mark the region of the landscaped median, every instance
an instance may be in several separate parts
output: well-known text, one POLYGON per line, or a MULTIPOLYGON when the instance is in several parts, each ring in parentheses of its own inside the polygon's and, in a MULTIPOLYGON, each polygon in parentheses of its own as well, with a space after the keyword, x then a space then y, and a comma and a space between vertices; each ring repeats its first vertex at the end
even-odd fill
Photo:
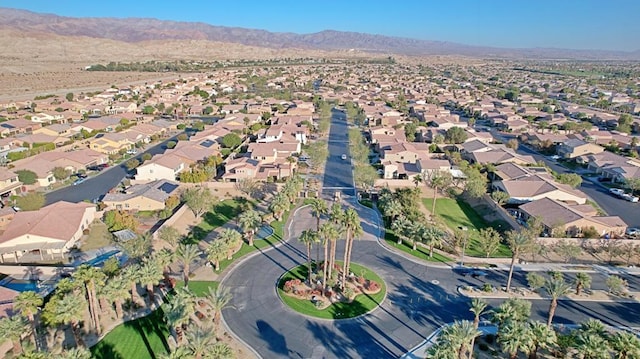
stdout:
MULTIPOLYGON (((309 286, 305 281, 308 269, 307 265, 300 265, 284 273, 278 281, 278 294, 283 302, 293 310, 302 314, 323 319, 343 319, 356 317, 367 313, 378 307, 384 299, 386 294, 386 286, 384 282, 375 272, 361 265, 351 263, 350 270, 354 275, 348 278, 344 295, 339 294, 337 290, 331 290, 323 296, 321 289, 315 290, 315 285, 309 286)), ((341 266, 337 266, 336 271, 340 269, 341 266)))
MULTIPOLYGON (((513 288, 510 292, 506 292, 503 288, 496 288, 487 283, 483 287, 467 286, 462 286, 458 287, 458 292, 465 296, 473 298, 503 299, 514 298, 518 298, 534 300, 539 299, 551 299, 551 297, 544 295, 544 290, 538 290, 534 291, 527 288, 513 288)), ((578 294, 573 291, 559 298, 561 300, 587 301, 604 302, 616 302, 637 303, 640 296, 640 292, 627 292, 622 294, 616 295, 603 290, 585 290, 578 294)))

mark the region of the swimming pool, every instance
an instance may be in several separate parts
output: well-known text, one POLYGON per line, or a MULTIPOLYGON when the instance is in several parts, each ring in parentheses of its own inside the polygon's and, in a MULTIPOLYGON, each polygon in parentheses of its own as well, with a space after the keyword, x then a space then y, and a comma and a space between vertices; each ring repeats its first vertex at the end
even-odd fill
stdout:
POLYGON ((30 291, 39 292, 41 288, 38 285, 38 281, 32 281, 22 280, 11 278, 7 282, 7 280, 3 281, 2 286, 19 292, 30 291))
POLYGON ((84 264, 86 264, 90 266, 99 266, 103 264, 107 260, 117 254, 120 253, 120 250, 111 250, 111 251, 101 254, 94 258, 83 263, 84 264))

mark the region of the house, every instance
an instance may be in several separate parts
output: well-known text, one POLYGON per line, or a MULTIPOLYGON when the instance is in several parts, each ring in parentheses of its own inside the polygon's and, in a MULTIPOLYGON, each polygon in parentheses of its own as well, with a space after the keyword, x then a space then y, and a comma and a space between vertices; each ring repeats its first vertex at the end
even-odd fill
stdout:
POLYGON ((175 182, 167 180, 158 180, 147 183, 134 185, 128 188, 122 193, 108 193, 103 197, 102 202, 106 205, 107 209, 112 209, 132 211, 155 211, 165 209, 165 202, 171 195, 177 195, 179 184, 175 182))
POLYGON ((3 137, 7 137, 12 136, 19 134, 32 133, 36 129, 37 129, 43 126, 39 123, 34 122, 24 119, 14 119, 16 120, 11 120, 0 123, 0 133, 3 137))
POLYGON ((132 141, 122 134, 116 133, 99 133, 94 137, 89 140, 89 144, 90 148, 96 151, 101 152, 107 154, 116 154, 121 151, 125 151, 133 148, 134 144, 132 141))
POLYGON ((33 131, 34 134, 41 134, 50 136, 55 137, 63 137, 67 138, 72 137, 73 133, 69 124, 54 124, 39 128, 33 131))
POLYGON ((401 143, 388 144, 381 148, 382 155, 381 157, 383 161, 410 163, 415 164, 419 158, 428 156, 429 152, 429 145, 425 143, 416 143, 405 142, 401 143))
POLYGON ((237 158, 229 159, 225 162, 224 169, 225 171, 222 177, 223 180, 232 182, 236 182, 242 179, 255 179, 259 170, 260 161, 247 156, 243 156, 237 158))
POLYGON ((56 258, 61 258, 76 245, 95 218, 96 214, 96 208, 94 204, 86 203, 72 203, 61 201, 44 207, 36 211, 23 211, 15 213, 14 217, 0 237, 0 262, 8 261, 19 262, 21 257, 27 254, 34 254, 39 255, 41 260, 52 260, 56 258))
POLYGON ((18 193, 18 190, 22 184, 18 179, 18 175, 14 172, 10 170, 5 167, 0 167, 0 198, 4 199, 10 196, 18 193))
POLYGON ((38 186, 43 187, 47 187, 55 183, 57 181, 53 175, 53 168, 56 167, 55 164, 38 156, 33 157, 35 158, 30 158, 26 161, 22 160, 14 163, 13 171, 17 172, 21 170, 26 170, 34 172, 36 174, 38 186))
POLYGON ((579 236, 582 231, 593 226, 601 236, 610 235, 620 235, 624 234, 627 228, 627 224, 618 216, 599 216, 588 213, 582 211, 582 206, 571 205, 566 203, 549 198, 542 198, 537 200, 524 204, 519 207, 519 212, 523 213, 523 220, 527 220, 530 218, 538 218, 542 223, 544 227, 544 232, 550 235, 559 229, 571 236, 579 236))
POLYGON ((179 173, 185 170, 188 166, 183 159, 172 154, 159 154, 136 168, 135 182, 138 183, 149 182, 163 180, 175 181, 179 173))
POLYGON ((472 163, 476 163, 484 165, 489 163, 494 164, 498 164, 511 162, 523 165, 532 164, 536 163, 535 159, 529 155, 521 155, 503 145, 491 144, 484 143, 478 140, 474 140, 462 144, 461 154, 463 158, 472 163))
POLYGON ((561 143, 556 146, 556 152, 560 157, 568 159, 574 159, 581 156, 600 153, 605 151, 603 147, 593 143, 588 142, 578 139, 568 139, 561 143))
POLYGON ((4 207, 0 208, 0 232, 4 232, 6 229, 9 223, 13 220, 14 216, 17 211, 12 207, 5 205, 4 207))
POLYGON ((285 159, 295 154, 301 153, 301 144, 297 142, 293 143, 270 142, 268 143, 253 143, 249 144, 247 151, 252 159, 258 160, 262 163, 276 162, 277 159, 285 159))
POLYGON ((587 163, 589 169, 597 173, 606 178, 610 178, 615 182, 625 182, 625 180, 635 178, 640 178, 640 160, 622 156, 606 151, 598 154, 594 154, 581 157, 581 161, 587 163))
POLYGON ((534 201, 543 198, 548 198, 560 201, 573 203, 584 204, 587 200, 587 196, 580 191, 574 189, 567 185, 558 183, 548 173, 539 171, 530 171, 523 167, 512 164, 506 164, 496 167, 496 173, 498 177, 503 179, 495 180, 492 184, 492 188, 506 192, 509 196, 508 203, 524 203, 534 201))

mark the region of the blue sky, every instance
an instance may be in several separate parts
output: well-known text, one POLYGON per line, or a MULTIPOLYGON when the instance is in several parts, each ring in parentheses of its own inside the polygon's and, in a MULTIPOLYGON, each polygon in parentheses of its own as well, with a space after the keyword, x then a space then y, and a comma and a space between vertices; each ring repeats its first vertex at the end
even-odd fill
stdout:
POLYGON ((77 17, 146 17, 182 21, 199 21, 214 25, 243 27, 279 32, 311 33, 329 29, 406 37, 427 40, 456 42, 465 44, 515 48, 544 47, 635 51, 640 49, 640 23, 637 19, 640 12, 640 0, 398 0, 394 1, 372 0, 301 0, 257 1, 229 0, 185 0, 181 1, 115 0, 100 1, 74 0, 0 0, 0 6, 77 17))

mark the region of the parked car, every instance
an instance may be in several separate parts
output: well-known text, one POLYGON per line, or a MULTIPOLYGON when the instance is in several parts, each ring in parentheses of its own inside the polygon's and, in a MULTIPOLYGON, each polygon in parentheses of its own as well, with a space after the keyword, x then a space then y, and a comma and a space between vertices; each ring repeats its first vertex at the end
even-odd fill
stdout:
POLYGON ((82 178, 79 178, 73 182, 74 187, 75 186, 80 184, 84 182, 85 180, 86 182, 86 177, 82 178))
POLYGON ((625 193, 623 189, 616 188, 612 188, 608 190, 610 193, 617 196, 622 197, 625 193))
POLYGON ((636 236, 640 235, 640 228, 635 227, 631 227, 626 229, 626 235, 635 237, 636 236))
POLYGON ((598 180, 600 182, 611 182, 612 180, 611 178, 605 177, 599 177, 598 180))
POLYGON ((347 155, 346 154, 342 154, 341 158, 342 160, 346 160, 347 159, 347 155))
POLYGON ((551 158, 549 159, 556 161, 560 159, 560 156, 558 155, 553 155, 549 157, 551 158))
POLYGON ((630 194, 625 193, 621 195, 622 198, 626 200, 631 202, 636 203, 640 200, 639 198, 634 196, 630 194))

